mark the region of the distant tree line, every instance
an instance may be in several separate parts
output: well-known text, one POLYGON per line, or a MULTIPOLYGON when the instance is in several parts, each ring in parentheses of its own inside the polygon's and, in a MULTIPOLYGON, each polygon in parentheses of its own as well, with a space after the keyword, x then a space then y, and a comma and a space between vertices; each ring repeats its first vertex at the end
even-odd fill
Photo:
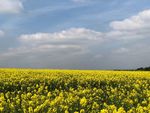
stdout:
POLYGON ((143 71, 150 71, 150 66, 148 67, 141 67, 136 69, 136 70, 143 71))
POLYGON ((150 66, 148 67, 142 67, 135 69, 112 69, 115 71, 150 71, 150 66))

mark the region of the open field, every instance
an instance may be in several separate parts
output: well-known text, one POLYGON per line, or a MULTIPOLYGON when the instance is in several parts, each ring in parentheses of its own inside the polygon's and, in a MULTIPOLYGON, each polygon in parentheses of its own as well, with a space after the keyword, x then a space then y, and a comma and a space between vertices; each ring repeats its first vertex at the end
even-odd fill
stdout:
POLYGON ((150 72, 122 71, 98 71, 62 70, 43 70, 21 69, 0 69, 0 113, 61 113, 127 113, 149 113, 150 109, 150 72))

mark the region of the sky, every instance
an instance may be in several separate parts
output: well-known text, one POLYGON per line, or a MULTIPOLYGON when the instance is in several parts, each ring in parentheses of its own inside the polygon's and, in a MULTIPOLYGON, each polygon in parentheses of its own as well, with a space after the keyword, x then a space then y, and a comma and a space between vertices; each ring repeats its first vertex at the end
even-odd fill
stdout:
POLYGON ((33 68, 65 69, 133 69, 144 66, 142 67, 150 66, 150 0, 0 0, 0 67, 33 68))

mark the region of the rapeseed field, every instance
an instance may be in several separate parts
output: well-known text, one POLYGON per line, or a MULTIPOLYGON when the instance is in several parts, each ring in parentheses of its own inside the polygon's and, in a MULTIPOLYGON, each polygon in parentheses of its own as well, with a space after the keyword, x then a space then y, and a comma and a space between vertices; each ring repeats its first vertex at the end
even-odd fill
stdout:
POLYGON ((46 70, 24 69, 0 69, 0 113, 150 113, 150 72, 132 71, 110 71, 100 70, 102 71, 96 70, 95 71, 89 70, 46 70))

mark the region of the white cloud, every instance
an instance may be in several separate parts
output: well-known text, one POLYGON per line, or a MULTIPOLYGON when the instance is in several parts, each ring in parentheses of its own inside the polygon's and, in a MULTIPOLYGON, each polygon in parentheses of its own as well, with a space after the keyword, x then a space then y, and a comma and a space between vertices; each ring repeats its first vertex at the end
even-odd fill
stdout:
MULTIPOLYGON (((81 51, 82 49, 83 48, 77 45, 54 45, 46 44, 48 45, 44 44, 46 45, 41 45, 34 47, 23 46, 16 48, 9 48, 8 52, 1 54, 1 57, 11 57, 21 55, 21 56, 27 54, 41 54, 46 52, 49 53, 53 52, 54 54, 54 52, 57 53, 59 51, 67 50, 68 51, 72 50, 76 50, 81 51)), ((71 51, 73 52, 75 51, 71 51)))
POLYGON ((4 36, 4 31, 0 30, 0 37, 4 36))
POLYGON ((141 12, 134 16, 128 18, 121 21, 114 21, 110 23, 111 30, 107 32, 101 32, 90 29, 82 28, 72 28, 58 32, 46 33, 21 34, 18 38, 20 42, 20 46, 16 48, 9 49, 6 53, 0 55, 2 57, 1 59, 5 58, 10 58, 10 61, 13 61, 11 55, 18 59, 20 57, 20 61, 25 63, 29 61, 33 61, 42 63, 43 65, 47 64, 47 66, 57 64, 57 65, 61 64, 65 64, 69 67, 71 66, 75 67, 74 63, 78 66, 95 66, 100 66, 105 65, 106 68, 109 67, 116 68, 112 66, 123 66, 123 64, 131 68, 131 61, 132 65, 143 62, 143 64, 149 62, 143 61, 146 59, 148 60, 150 56, 149 52, 150 50, 149 44, 150 40, 149 38, 150 34, 150 10, 146 10, 141 12), (136 46, 140 44, 145 45, 147 42, 147 46, 136 46), (27 58, 34 56, 32 60, 27 58), (26 60, 22 60, 23 56, 26 60))
POLYGON ((27 34, 22 35, 18 38, 24 43, 48 43, 57 42, 61 42, 65 41, 68 42, 72 41, 73 42, 77 42, 91 40, 91 41, 94 40, 101 40, 101 41, 103 40, 102 35, 102 33, 101 32, 97 32, 93 30, 82 28, 69 28, 71 29, 60 31, 61 32, 49 33, 43 33, 27 34))
POLYGON ((68 54, 74 52, 72 53, 83 53, 80 51, 86 51, 86 48, 90 45, 95 44, 95 40, 96 41, 100 43, 100 42, 104 41, 103 36, 104 35, 100 32, 99 32, 92 30, 84 28, 69 28, 71 29, 60 31, 61 32, 47 33, 41 33, 29 34, 25 34, 21 35, 18 39, 20 40, 21 44, 21 46, 17 48, 11 49, 10 49, 8 53, 5 53, 9 55, 11 54, 9 53, 18 54, 22 54, 22 52, 27 53, 32 53, 39 52, 39 54, 42 52, 49 52, 56 51, 54 52, 67 51, 68 50, 68 54), (73 51, 71 52, 70 53, 69 51, 73 51))
POLYGON ((62 32, 48 33, 39 33, 28 35, 22 35, 20 38, 25 41, 30 41, 28 40, 33 41, 31 40, 35 41, 39 41, 46 40, 47 42, 47 39, 56 39, 60 40, 69 39, 84 39, 93 40, 99 38, 101 38, 102 33, 98 32, 97 32, 93 30, 82 28, 71 28, 71 29, 60 31, 62 32))
POLYGON ((144 11, 143 11, 134 16, 127 18, 121 21, 114 21, 110 23, 110 27, 113 29, 109 32, 105 33, 106 37, 119 40, 125 39, 123 40, 136 40, 140 39, 149 38, 150 34, 150 22, 149 24, 150 18, 150 10, 146 10, 144 11))
POLYGON ((95 2, 97 0, 70 0, 73 1, 75 3, 86 3, 95 2))
POLYGON ((90 0, 71 0, 74 2, 85 2, 90 0))
POLYGON ((122 21, 115 21, 111 22, 110 26, 115 30, 134 30, 145 29, 150 28, 150 22, 149 24, 150 18, 150 10, 146 10, 141 12, 135 16, 133 16, 129 18, 125 19, 122 21))
POLYGON ((61 32, 49 33, 43 33, 27 34, 21 35, 19 38, 20 44, 21 45, 16 48, 11 48, 6 52, 0 55, 1 59, 5 59, 20 58, 22 57, 27 60, 30 56, 31 59, 31 56, 35 58, 36 59, 32 59, 33 61, 40 62, 45 62, 45 60, 55 61, 57 59, 56 63, 57 62, 59 61, 61 62, 57 63, 59 66, 59 63, 63 63, 63 62, 67 63, 66 59, 67 60, 70 59, 72 60, 78 56, 78 57, 82 57, 82 55, 85 55, 88 51, 88 47, 93 44, 95 45, 95 41, 99 43, 105 40, 103 39, 102 34, 102 33, 92 30, 83 28, 69 28, 71 29, 60 31, 61 32), (39 59, 40 59, 40 61, 36 61, 39 59))
POLYGON ((0 0, 0 13, 18 13, 23 9, 23 5, 21 1, 19 0, 0 0))
POLYGON ((129 49, 123 47, 118 49, 114 52, 116 53, 119 53, 120 54, 129 52, 129 49))
POLYGON ((94 58, 99 59, 100 59, 104 56, 100 54, 98 54, 94 56, 94 58))

